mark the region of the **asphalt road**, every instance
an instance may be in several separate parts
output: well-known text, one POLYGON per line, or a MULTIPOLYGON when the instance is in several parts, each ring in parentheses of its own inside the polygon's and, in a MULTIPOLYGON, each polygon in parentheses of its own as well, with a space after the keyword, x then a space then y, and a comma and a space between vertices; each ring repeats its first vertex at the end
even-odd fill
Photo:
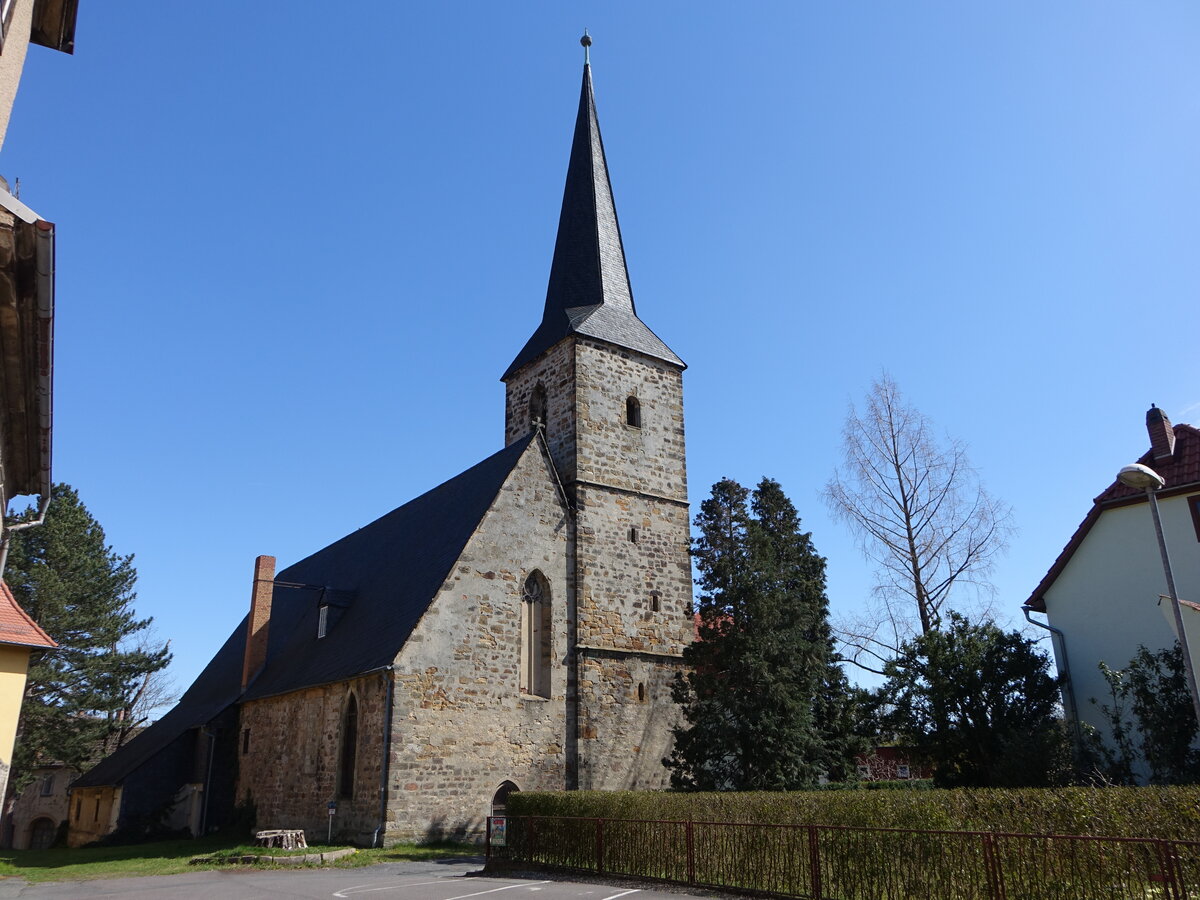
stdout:
POLYGON ((389 863, 354 869, 238 869, 200 871, 178 875, 32 884, 15 879, 0 880, 0 899, 47 900, 90 898, 171 898, 177 900, 248 900, 252 898, 310 898, 324 900, 477 900, 685 900, 689 895, 671 891, 568 881, 559 879, 467 877, 481 869, 482 861, 449 860, 442 862, 389 863))

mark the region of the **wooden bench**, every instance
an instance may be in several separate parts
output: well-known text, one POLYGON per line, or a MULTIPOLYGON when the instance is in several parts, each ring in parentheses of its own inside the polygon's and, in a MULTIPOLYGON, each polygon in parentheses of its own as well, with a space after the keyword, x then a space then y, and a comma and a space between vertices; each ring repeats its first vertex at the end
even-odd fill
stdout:
POLYGON ((256 832, 255 839, 256 846, 289 850, 303 849, 307 848, 304 830, 266 830, 256 832))

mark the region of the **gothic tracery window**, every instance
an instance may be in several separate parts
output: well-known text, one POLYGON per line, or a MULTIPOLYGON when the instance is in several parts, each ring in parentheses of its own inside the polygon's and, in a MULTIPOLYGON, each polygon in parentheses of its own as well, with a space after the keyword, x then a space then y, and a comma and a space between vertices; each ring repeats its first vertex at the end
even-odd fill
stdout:
POLYGON ((550 680, 553 630, 552 625, 550 587, 543 574, 535 569, 527 578, 524 585, 522 605, 521 680, 520 688, 522 693, 546 698, 550 697, 550 680))

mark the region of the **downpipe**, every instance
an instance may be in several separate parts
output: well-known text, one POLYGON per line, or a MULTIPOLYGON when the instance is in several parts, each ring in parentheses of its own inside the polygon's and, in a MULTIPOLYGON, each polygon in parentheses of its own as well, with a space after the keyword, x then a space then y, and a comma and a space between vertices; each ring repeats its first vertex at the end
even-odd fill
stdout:
POLYGON ((1027 606, 1023 606, 1022 610, 1026 619, 1030 624, 1051 632, 1051 640, 1056 643, 1057 657, 1061 662, 1061 673, 1063 680, 1063 692, 1067 701, 1068 713, 1072 721, 1075 751, 1077 761, 1082 758, 1083 746, 1081 726, 1072 678, 1070 671, 1064 632, 1058 628, 1031 618, 1033 610, 1027 606))

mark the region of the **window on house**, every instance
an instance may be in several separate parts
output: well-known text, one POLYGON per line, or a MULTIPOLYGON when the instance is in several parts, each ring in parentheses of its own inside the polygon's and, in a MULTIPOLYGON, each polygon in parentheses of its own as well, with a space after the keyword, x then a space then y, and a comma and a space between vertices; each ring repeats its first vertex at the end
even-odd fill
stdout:
POLYGON ((639 703, 644 703, 646 698, 646 689, 644 683, 639 683, 637 689, 637 695, 639 703))
POLYGON ((1191 515, 1195 532, 1198 540, 1200 540, 1200 494, 1187 497, 1187 500, 1191 515))
POLYGON ((328 624, 328 614, 329 608, 326 604, 319 607, 319 612, 317 638, 322 639, 326 636, 328 624))
POLYGON ((53 793, 54 783, 54 774, 48 774, 42 777, 40 791, 41 796, 49 796, 53 793))
POLYGON ((907 765, 899 765, 897 768, 897 775, 898 779, 910 779, 910 767, 907 765))
POLYGON ((547 414, 547 393, 543 384, 539 382, 534 389, 531 395, 529 406, 530 425, 534 428, 540 425, 544 428, 546 424, 547 414))
POLYGON ((99 822, 100 800, 98 796, 95 801, 94 812, 94 822, 99 822))
POLYGON ((639 539, 639 529, 636 527, 631 527, 629 530, 628 538, 630 542, 637 543, 639 539))
POLYGON ((7 46, 8 33, 16 4, 16 0, 0 0, 0 54, 7 46))
POLYGON ((338 795, 343 798, 351 798, 353 794, 357 758, 358 706, 356 698, 352 693, 347 702, 343 720, 338 786, 338 795))
POLYGON ((82 806, 82 799, 78 798, 75 805, 74 815, 74 819, 76 822, 80 821, 82 806))
POLYGON ((521 693, 549 698, 553 632, 551 619, 552 609, 549 584, 541 572, 535 569, 527 578, 524 585, 522 606, 521 693))
POLYGON ((659 592, 655 591, 651 593, 651 607, 653 612, 659 612, 661 607, 661 597, 659 592))
POLYGON ((640 403, 636 398, 631 396, 626 400, 626 424, 630 426, 640 428, 642 424, 640 403))
POLYGON ((243 729, 242 738, 242 754, 244 755, 248 754, 250 743, 250 728, 243 729))

